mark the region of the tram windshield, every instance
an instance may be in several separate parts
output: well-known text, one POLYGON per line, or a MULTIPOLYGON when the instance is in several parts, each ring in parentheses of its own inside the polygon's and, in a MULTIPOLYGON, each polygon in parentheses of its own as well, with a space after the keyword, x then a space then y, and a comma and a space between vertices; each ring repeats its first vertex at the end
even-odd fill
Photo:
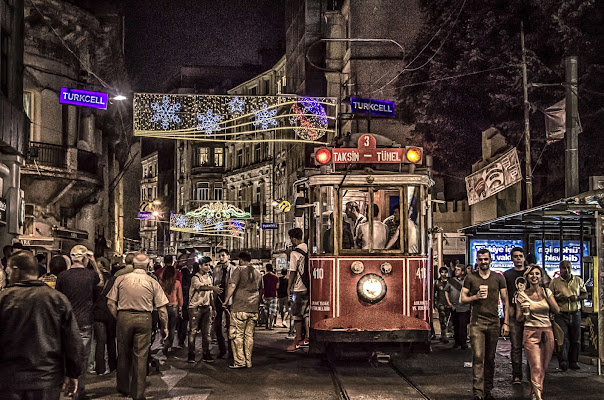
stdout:
POLYGON ((315 211, 314 226, 310 238, 312 252, 316 254, 381 253, 421 254, 425 252, 425 243, 421 240, 424 227, 421 206, 421 186, 406 185, 402 187, 356 187, 345 187, 338 190, 331 186, 314 187, 313 196, 319 207, 315 211))

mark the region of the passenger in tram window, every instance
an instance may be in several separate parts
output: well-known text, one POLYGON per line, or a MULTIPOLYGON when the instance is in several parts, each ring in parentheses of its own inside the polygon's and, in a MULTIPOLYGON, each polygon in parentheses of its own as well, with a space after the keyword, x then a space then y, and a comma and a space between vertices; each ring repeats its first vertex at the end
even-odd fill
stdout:
MULTIPOLYGON (((323 239, 323 252, 326 254, 333 254, 334 250, 334 238, 333 234, 334 220, 333 213, 330 213, 329 216, 330 223, 330 227, 324 232, 323 239)), ((342 242, 342 249, 350 249, 354 247, 354 242, 350 226, 346 221, 343 221, 342 242)))
MULTIPOLYGON (((400 224, 400 205, 396 205, 393 211, 393 215, 386 218, 383 222, 388 228, 388 241, 390 241, 394 235, 397 229, 400 224)), ((394 248, 400 248, 400 242, 399 244, 394 248)))
MULTIPOLYGON (((388 229, 386 225, 378 219, 379 213, 379 207, 377 204, 373 204, 373 249, 385 249, 388 235, 388 229)), ((355 242, 358 248, 365 249, 369 249, 369 223, 366 222, 359 225, 357 229, 357 236, 355 242)))
POLYGON ((367 218, 360 213, 360 207, 357 201, 350 201, 346 203, 345 212, 346 216, 353 222, 351 233, 356 240, 357 230, 359 225, 363 223, 367 222, 367 218))

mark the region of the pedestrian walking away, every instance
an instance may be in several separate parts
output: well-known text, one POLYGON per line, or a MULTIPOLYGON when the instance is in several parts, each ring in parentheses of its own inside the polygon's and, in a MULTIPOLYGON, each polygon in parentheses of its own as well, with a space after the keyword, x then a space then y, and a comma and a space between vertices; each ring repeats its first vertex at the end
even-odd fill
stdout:
POLYGON ((71 268, 61 273, 57 278, 56 289, 66 295, 72 306, 75 314, 84 348, 84 357, 82 361, 84 364, 84 372, 78 379, 78 388, 74 396, 74 400, 79 400, 85 398, 85 378, 88 361, 91 351, 93 333, 95 294, 99 292, 94 288, 98 286, 102 287, 104 283, 104 278, 95 260, 92 252, 82 245, 76 245, 71 249, 70 254, 72 263, 71 268))
POLYGON ((239 259, 239 267, 233 270, 224 302, 228 302, 232 297, 231 316, 229 334, 233 351, 233 355, 234 361, 230 368, 252 368, 252 354, 254 343, 254 334, 256 323, 258 319, 258 312, 263 290, 262 274, 251 265, 251 255, 246 252, 241 252, 238 257, 239 259))
POLYGON ((551 290, 542 288, 543 274, 541 268, 532 264, 525 272, 525 278, 528 283, 526 290, 521 286, 516 293, 515 314, 517 319, 524 322, 524 331, 523 340, 527 360, 530 366, 531 400, 542 400, 543 386, 546 371, 551 359, 554 348, 554 337, 550 317, 550 313, 558 314, 560 310, 551 290))
POLYGON ((295 337, 294 342, 285 350, 289 352, 293 352, 309 345, 309 280, 307 244, 303 242, 303 231, 299 228, 293 228, 288 231, 289 239, 295 247, 290 254, 288 292, 292 302, 290 311, 294 320, 295 332, 295 337))
POLYGON ((133 258, 133 272, 118 277, 107 296, 107 303, 110 311, 117 320, 117 331, 118 361, 116 383, 118 393, 126 396, 130 396, 135 400, 144 399, 149 351, 150 351, 152 328, 152 312, 155 305, 157 307, 162 336, 165 340, 168 335, 168 317, 166 306, 169 302, 163 290, 158 282, 146 273, 149 260, 147 255, 140 253, 133 258))
POLYGON ((500 325, 498 309, 498 301, 501 296, 504 312, 504 322, 500 332, 505 337, 509 332, 509 314, 507 308, 508 302, 506 284, 504 277, 490 270, 490 265, 492 260, 490 251, 486 249, 481 249, 477 251, 478 272, 466 277, 461 295, 461 304, 472 304, 470 323, 470 339, 473 356, 472 366, 473 370, 473 392, 475 400, 488 400, 493 399, 492 393, 495 368, 495 356, 500 330, 500 325))
POLYGON ((84 352, 84 346, 72 307, 67 297, 62 293, 51 288, 43 282, 38 280, 38 265, 32 253, 28 251, 20 251, 7 259, 9 286, 0 293, 0 399, 34 399, 59 400, 62 386, 67 395, 72 395, 76 392, 78 384, 77 378, 85 372, 85 363, 82 359, 84 352))
POLYGON ((159 281, 162 288, 169 302, 167 306, 168 318, 168 336, 164 343, 163 350, 164 355, 168 357, 173 345, 176 326, 179 319, 183 302, 183 296, 181 282, 176 279, 176 271, 173 265, 166 265, 159 281))
POLYGON ((268 310, 267 329, 272 330, 276 322, 278 310, 278 302, 277 293, 279 282, 279 278, 274 273, 272 264, 266 264, 266 274, 262 277, 263 281, 264 292, 263 299, 266 305, 266 309, 268 310))

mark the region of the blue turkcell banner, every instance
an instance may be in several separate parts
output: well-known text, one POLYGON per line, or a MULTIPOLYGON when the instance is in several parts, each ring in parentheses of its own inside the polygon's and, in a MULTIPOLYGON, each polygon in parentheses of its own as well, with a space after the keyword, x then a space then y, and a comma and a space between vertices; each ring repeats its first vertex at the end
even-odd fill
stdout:
POLYGON ((395 102, 393 101, 380 100, 359 98, 355 97, 351 97, 350 101, 351 109, 351 113, 370 113, 374 115, 393 117, 395 116, 395 102))

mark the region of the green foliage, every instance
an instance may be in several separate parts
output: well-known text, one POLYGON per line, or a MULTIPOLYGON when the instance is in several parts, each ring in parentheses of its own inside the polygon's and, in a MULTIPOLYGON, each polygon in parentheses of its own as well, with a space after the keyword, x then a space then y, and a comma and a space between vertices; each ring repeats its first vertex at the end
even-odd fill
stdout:
MULTIPOLYGON (((584 132, 580 137, 580 143, 591 150, 585 157, 589 158, 595 149, 600 149, 602 140, 591 143, 593 134, 602 121, 604 109, 604 69, 602 31, 604 24, 602 12, 597 6, 597 0, 460 0, 423 0, 422 5, 425 24, 410 55, 409 62, 426 46, 422 54, 407 67, 411 70, 426 63, 419 70, 403 72, 396 84, 401 113, 406 122, 415 125, 414 134, 435 157, 437 169, 462 174, 470 173, 471 164, 481 158, 481 132, 491 126, 500 129, 511 145, 519 145, 519 152, 523 152, 523 102, 520 29, 524 21, 529 82, 550 83, 564 83, 564 57, 573 54, 578 56, 580 92, 579 109, 584 132)), ((550 171, 549 163, 563 161, 563 142, 557 142, 544 148, 544 117, 540 111, 562 99, 565 93, 562 88, 529 88, 529 99, 532 105, 531 124, 531 136, 537 140, 532 147, 534 164, 539 159, 535 173, 547 176, 550 171)), ((589 174, 602 173, 602 163, 592 163, 587 166, 589 174)))

